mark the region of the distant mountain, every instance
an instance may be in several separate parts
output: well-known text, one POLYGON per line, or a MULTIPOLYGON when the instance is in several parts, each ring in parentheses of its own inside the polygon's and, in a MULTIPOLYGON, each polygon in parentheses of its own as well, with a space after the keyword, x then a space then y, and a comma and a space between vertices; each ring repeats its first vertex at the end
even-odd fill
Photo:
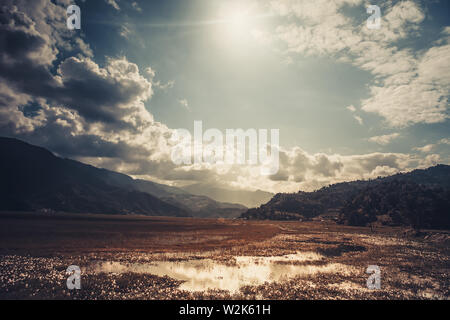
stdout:
POLYGON ((448 197, 447 191, 450 187, 450 166, 442 165, 432 167, 372 180, 347 182, 332 185, 313 192, 302 192, 286 194, 277 194, 267 203, 257 208, 252 208, 240 216, 246 219, 298 220, 309 219, 320 216, 332 217, 342 223, 353 225, 364 225, 378 220, 378 216, 387 214, 388 216, 396 212, 396 217, 385 217, 385 224, 411 225, 415 220, 411 217, 417 214, 403 206, 393 205, 405 201, 412 194, 428 203, 429 208, 439 208, 439 214, 429 214, 427 219, 420 219, 423 226, 444 226, 450 221, 450 206, 443 205, 442 198, 448 197), (368 210, 368 206, 373 206, 377 200, 369 201, 367 197, 374 199, 390 199, 389 206, 384 205, 373 211, 368 210), (391 185, 411 191, 409 192, 393 192, 392 188, 386 187, 391 185), (444 214, 440 211, 445 207, 444 214), (371 203, 367 206, 366 200, 371 203), (354 212, 359 212, 359 216, 354 212))
POLYGON ((237 190, 222 188, 215 187, 209 184, 194 184, 182 188, 192 194, 206 196, 220 202, 235 203, 243 205, 247 207, 255 207, 267 202, 275 195, 275 194, 259 190, 253 191, 241 190, 237 190))
POLYGON ((237 217, 242 213, 246 211, 247 207, 238 204, 218 202, 206 196, 193 195, 182 189, 175 187, 139 179, 135 180, 128 176, 118 173, 109 171, 107 181, 111 184, 117 185, 121 187, 128 188, 151 194, 166 202, 190 212, 195 217, 204 217, 215 218, 219 217, 228 218, 233 218, 237 217))
POLYGON ((176 216, 237 216, 247 208, 219 203, 206 197, 200 199, 180 189, 144 180, 135 180, 127 175, 87 165, 73 160, 59 158, 46 149, 28 144, 17 139, 5 138, 0 137, 0 206, 0 210, 14 210, 31 211, 45 209, 51 209, 57 211, 120 214, 134 214, 176 216), (192 199, 202 202, 201 206, 192 199))
POLYGON ((226 203, 214 201, 208 197, 204 196, 200 196, 188 194, 172 194, 172 195, 161 197, 161 199, 167 202, 177 206, 189 210, 196 217, 213 218, 211 217, 235 218, 239 217, 242 213, 246 211, 248 208, 239 204, 226 203))

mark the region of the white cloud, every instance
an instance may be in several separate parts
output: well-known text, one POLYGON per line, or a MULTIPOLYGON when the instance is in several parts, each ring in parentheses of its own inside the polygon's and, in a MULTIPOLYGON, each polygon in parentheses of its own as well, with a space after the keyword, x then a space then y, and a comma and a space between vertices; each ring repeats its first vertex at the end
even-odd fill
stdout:
POLYGON ((369 138, 369 141, 382 145, 386 145, 390 143, 393 140, 400 136, 400 134, 398 133, 392 133, 392 134, 377 136, 376 136, 369 138))
MULTIPOLYGON (((359 116, 355 114, 353 114, 353 118, 361 125, 363 125, 363 119, 359 116)), ((356 108, 352 105, 348 106, 347 105, 346 109, 353 113, 355 113, 356 112, 356 108)))
MULTIPOLYGON (((287 47, 286 51, 290 56, 294 53, 309 56, 331 56, 342 62, 349 63, 372 73, 377 82, 370 85, 371 97, 361 101, 361 109, 366 112, 376 113, 384 118, 389 125, 396 127, 403 127, 418 123, 438 123, 448 119, 448 93, 450 89, 450 50, 448 38, 444 38, 433 47, 422 53, 414 53, 408 48, 399 49, 397 45, 398 40, 416 36, 420 26, 425 18, 425 12, 416 1, 403 1, 383 7, 382 18, 382 26, 380 30, 367 29, 365 22, 359 24, 343 13, 342 9, 344 5, 359 6, 364 10, 363 1, 340 1, 272 0, 270 5, 274 13, 284 16, 299 18, 296 23, 291 19, 285 19, 289 23, 278 25, 275 37, 284 42, 287 47)), ((443 34, 449 31, 445 28, 443 34)))
POLYGON ((450 145, 450 139, 448 138, 444 138, 434 143, 436 144, 429 144, 422 147, 417 147, 412 149, 425 153, 428 153, 435 149, 440 145, 450 145))
POLYGON ((353 116, 356 121, 357 119, 357 122, 361 125, 363 125, 363 120, 360 116, 356 115, 353 116))
POLYGON ((348 106, 345 108, 352 112, 355 112, 356 110, 356 108, 352 105, 348 106))
POLYGON ((160 80, 156 81, 155 79, 156 75, 156 71, 150 67, 149 67, 145 69, 145 73, 149 76, 149 78, 152 83, 154 87, 163 90, 165 90, 173 88, 175 84, 175 80, 171 80, 164 84, 159 81, 160 80))
POLYGON ((433 149, 434 149, 436 145, 432 144, 427 144, 429 145, 426 145, 422 147, 417 147, 413 149, 419 151, 421 152, 428 153, 433 149))
POLYGON ((179 99, 178 101, 183 107, 184 108, 189 111, 190 111, 190 109, 187 99, 179 99))
POLYGON ((164 84, 159 81, 154 82, 154 86, 162 90, 165 90, 173 88, 175 84, 175 81, 173 80, 171 80, 164 84))
MULTIPOLYGON (((276 175, 269 179, 262 177, 256 172, 252 172, 248 167, 240 167, 241 172, 236 174, 242 179, 238 179, 240 186, 252 189, 256 185, 260 188, 274 191, 295 192, 299 190, 309 191, 334 183, 353 180, 374 178, 381 176, 389 175, 419 167, 427 166, 432 161, 429 159, 422 160, 411 155, 399 153, 374 153, 362 155, 353 155, 345 156, 337 154, 331 155, 321 153, 315 154, 310 154, 297 147, 287 150, 281 150, 280 157, 280 168, 284 169, 276 175)), ((433 161, 437 161, 435 157, 433 161)))

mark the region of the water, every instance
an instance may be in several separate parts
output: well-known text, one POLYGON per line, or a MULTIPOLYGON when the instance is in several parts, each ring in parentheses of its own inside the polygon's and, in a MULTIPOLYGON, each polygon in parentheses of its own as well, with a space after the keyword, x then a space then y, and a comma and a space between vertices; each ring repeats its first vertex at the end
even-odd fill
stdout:
POLYGON ((311 252, 268 257, 240 256, 234 257, 236 262, 231 265, 208 259, 177 261, 156 261, 152 263, 136 263, 130 264, 118 262, 105 262, 95 266, 95 272, 118 273, 129 272, 151 274, 159 276, 167 276, 184 282, 180 285, 179 289, 193 292, 214 289, 226 290, 236 294, 242 286, 257 286, 266 282, 283 281, 301 275, 310 275, 320 273, 349 273, 348 266, 334 263, 319 265, 313 265, 307 263, 323 260, 324 256, 311 252))

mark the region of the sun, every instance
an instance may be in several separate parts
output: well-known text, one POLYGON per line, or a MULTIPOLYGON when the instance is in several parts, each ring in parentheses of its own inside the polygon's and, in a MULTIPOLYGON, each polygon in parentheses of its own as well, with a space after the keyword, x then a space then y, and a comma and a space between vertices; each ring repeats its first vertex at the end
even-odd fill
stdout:
POLYGON ((263 17, 258 7, 254 4, 240 0, 239 2, 230 0, 230 1, 225 2, 218 8, 218 12, 214 15, 217 22, 215 31, 220 31, 221 39, 225 39, 229 44, 232 43, 236 46, 228 46, 231 48, 248 48, 254 38, 254 31, 261 28, 263 24, 262 17, 263 17))
POLYGON ((241 3, 230 4, 222 8, 222 18, 224 23, 233 29, 236 30, 242 29, 248 26, 250 18, 250 11, 248 7, 241 3))
POLYGON ((248 20, 248 12, 247 12, 243 10, 237 10, 235 11, 230 13, 230 14, 227 20, 232 26, 237 27, 244 27, 246 24, 248 20))

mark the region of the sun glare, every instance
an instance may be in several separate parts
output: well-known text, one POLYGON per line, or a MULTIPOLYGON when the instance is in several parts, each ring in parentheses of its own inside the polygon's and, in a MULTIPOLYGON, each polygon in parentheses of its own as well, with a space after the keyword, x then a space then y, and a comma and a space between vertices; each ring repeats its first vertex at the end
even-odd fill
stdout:
POLYGON ((229 28, 234 32, 243 31, 249 27, 250 19, 251 19, 250 12, 249 8, 243 4, 238 4, 230 4, 222 8, 222 19, 225 25, 229 28))
POLYGON ((231 14, 230 15, 227 20, 233 26, 237 27, 241 27, 245 26, 248 16, 248 12, 242 10, 238 10, 234 12, 229 13, 231 14))

